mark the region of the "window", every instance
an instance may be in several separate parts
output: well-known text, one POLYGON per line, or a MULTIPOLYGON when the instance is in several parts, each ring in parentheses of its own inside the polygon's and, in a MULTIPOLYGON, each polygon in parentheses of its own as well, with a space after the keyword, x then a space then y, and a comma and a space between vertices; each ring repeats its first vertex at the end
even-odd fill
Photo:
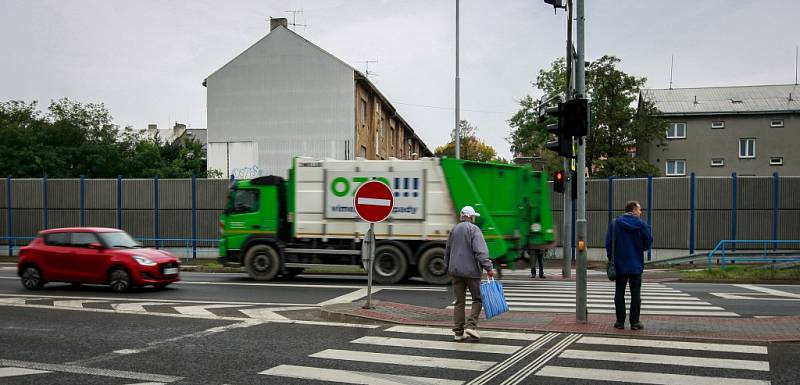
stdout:
POLYGON ((71 233, 71 246, 78 247, 87 247, 91 243, 98 242, 97 237, 93 233, 85 232, 78 232, 74 233, 71 233))
POLYGON ((724 166, 724 158, 712 158, 711 163, 711 167, 720 167, 724 166))
POLYGON ((686 160, 666 160, 666 176, 679 176, 686 175, 686 160))
POLYGON ((711 128, 714 129, 723 129, 725 126, 724 121, 712 121, 711 124, 711 128))
POLYGON ((46 245, 53 246, 67 246, 70 242, 70 233, 50 233, 45 235, 44 240, 46 245))
POLYGON ((755 147, 755 138, 745 138, 739 140, 739 158, 756 158, 755 147))
POLYGON ((670 123, 669 127, 667 130, 666 135, 667 139, 686 138, 686 122, 680 123, 670 123))
POLYGON ((228 208, 230 212, 235 214, 244 213, 255 212, 259 210, 259 191, 251 189, 237 189, 232 191, 231 196, 230 205, 228 208))
POLYGON ((770 160, 770 165, 783 165, 783 157, 771 157, 770 160))
POLYGON ((367 104, 366 100, 362 99, 361 100, 361 109, 360 113, 361 117, 361 121, 362 125, 366 125, 367 121, 367 104))
POLYGON ((784 127, 784 120, 782 119, 772 119, 770 122, 770 127, 774 128, 779 127, 784 127))

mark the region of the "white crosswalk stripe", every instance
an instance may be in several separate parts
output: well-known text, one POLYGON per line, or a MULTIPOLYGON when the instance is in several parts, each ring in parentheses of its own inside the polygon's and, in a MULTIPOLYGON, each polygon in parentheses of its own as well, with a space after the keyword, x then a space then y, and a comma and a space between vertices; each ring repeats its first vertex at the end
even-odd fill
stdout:
MULTIPOLYGON (((568 281, 529 282, 507 281, 504 284, 504 292, 510 311, 565 313, 575 313, 575 283, 568 281)), ((724 317, 739 317, 737 313, 731 312, 676 289, 671 288, 659 283, 648 283, 642 285, 641 294, 642 298, 641 315, 711 316, 724 317)), ((614 298, 614 283, 597 282, 587 282, 587 306, 590 313, 599 314, 615 314, 614 298)), ((626 291, 626 301, 629 309, 630 299, 630 292, 626 291)), ((453 309, 452 303, 447 309, 453 309)))
POLYGON ((597 337, 583 336, 569 347, 551 359, 549 363, 533 374, 540 379, 533 382, 558 383, 555 379, 563 379, 567 384, 579 380, 608 381, 642 384, 681 385, 717 385, 723 383, 727 385, 763 385, 770 384, 769 377, 770 366, 766 356, 767 350, 766 346, 696 342, 689 342, 669 340, 635 339, 616 337, 597 337), (636 370, 620 370, 619 363, 637 364, 636 370), (724 369, 733 370, 731 377, 720 377, 720 371, 714 369, 724 369), (638 349, 634 352, 621 352, 625 347, 638 349))
POLYGON ((0 367, 0 378, 9 377, 20 376, 24 376, 38 374, 50 373, 50 371, 39 370, 23 368, 13 367, 0 367))
POLYGON ((310 366, 280 365, 260 372, 260 374, 288 378, 358 384, 463 384, 465 381, 448 378, 436 378, 421 376, 413 376, 343 369, 344 362, 382 364, 388 364, 403 368, 438 368, 468 373, 481 379, 477 384, 491 383, 491 380, 517 363, 557 336, 559 333, 550 333, 545 338, 539 333, 506 332, 481 330, 482 339, 507 340, 507 344, 483 341, 476 343, 452 342, 453 332, 447 328, 404 326, 392 326, 383 331, 393 336, 367 336, 354 339, 346 349, 326 349, 308 356, 312 358, 323 360, 320 365, 310 366), (446 354, 463 354, 464 352, 473 353, 469 359, 447 357, 446 354), (386 353, 373 351, 382 348, 394 349, 393 353, 386 353), (507 356, 506 360, 501 362, 490 359, 507 356), (337 369, 325 368, 325 362, 329 362, 337 369), (397 338, 395 333, 399 333, 410 338, 397 338))

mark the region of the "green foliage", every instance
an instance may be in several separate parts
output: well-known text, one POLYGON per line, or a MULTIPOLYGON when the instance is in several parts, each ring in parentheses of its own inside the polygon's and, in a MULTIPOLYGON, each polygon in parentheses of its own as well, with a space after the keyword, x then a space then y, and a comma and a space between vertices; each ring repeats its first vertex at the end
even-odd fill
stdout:
POLYGON ((759 282, 775 280, 797 281, 800 280, 800 268, 796 265, 789 268, 777 268, 773 265, 765 264, 760 264, 756 265, 727 265, 724 272, 720 267, 714 267, 710 272, 706 269, 698 269, 687 271, 681 271, 682 280, 699 280, 704 281, 713 280, 743 282, 759 282))
POLYGON ((186 178, 194 174, 200 177, 206 177, 206 154, 201 144, 193 140, 164 143, 157 137, 145 138, 128 128, 121 131, 112 121, 112 117, 103 104, 83 104, 65 99, 51 102, 47 113, 39 112, 36 102, 28 103, 17 101, 0 102, 0 162, 0 175, 11 175, 17 177, 40 177, 45 174, 53 178, 74 178, 83 175, 88 178, 114 178, 118 175, 134 178, 150 178, 158 175, 164 178, 186 178))
MULTIPOLYGON (((592 62, 586 70, 587 94, 591 101, 591 132, 587 141, 586 154, 587 168, 593 176, 634 176, 659 175, 658 167, 648 167, 646 161, 628 156, 630 151, 639 152, 652 141, 664 141, 667 122, 657 116, 658 112, 652 102, 642 101, 637 109, 635 105, 641 88, 645 86, 646 78, 639 78, 627 74, 617 68, 621 59, 606 55, 592 62)), ((520 110, 508 121, 513 129, 508 139, 513 153, 525 156, 539 156, 545 159, 549 169, 561 168, 560 157, 544 148, 549 136, 545 129, 550 122, 538 123, 538 101, 527 96, 520 101, 520 110)), ((566 81, 566 61, 559 57, 548 70, 541 70, 534 85, 546 95, 552 96, 564 92, 566 81)))
MULTIPOLYGON (((496 150, 481 140, 477 138, 477 127, 472 126, 465 120, 460 120, 460 142, 461 146, 460 157, 462 159, 486 162, 493 161, 508 162, 497 157, 496 150)), ((434 152, 436 156, 440 157, 444 156, 451 157, 455 157, 455 142, 456 134, 454 128, 451 132, 451 137, 450 142, 442 146, 437 147, 434 152)))

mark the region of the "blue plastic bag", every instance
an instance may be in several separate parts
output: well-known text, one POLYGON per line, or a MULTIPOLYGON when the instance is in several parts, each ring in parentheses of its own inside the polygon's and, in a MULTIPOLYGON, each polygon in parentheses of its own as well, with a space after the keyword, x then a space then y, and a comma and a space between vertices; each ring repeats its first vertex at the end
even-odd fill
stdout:
POLYGON ((486 281, 481 282, 480 287, 481 296, 486 319, 490 319, 509 310, 505 297, 502 282, 490 278, 486 281))

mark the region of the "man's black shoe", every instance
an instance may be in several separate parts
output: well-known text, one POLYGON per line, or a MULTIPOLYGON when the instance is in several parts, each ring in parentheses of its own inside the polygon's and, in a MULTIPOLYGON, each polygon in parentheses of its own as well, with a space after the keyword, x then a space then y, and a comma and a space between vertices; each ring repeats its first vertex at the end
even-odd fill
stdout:
POLYGON ((614 324, 614 328, 619 329, 624 329, 624 323, 617 322, 614 324))
POLYGON ((640 330, 644 328, 642 323, 638 322, 631 324, 631 329, 634 330, 640 330))

